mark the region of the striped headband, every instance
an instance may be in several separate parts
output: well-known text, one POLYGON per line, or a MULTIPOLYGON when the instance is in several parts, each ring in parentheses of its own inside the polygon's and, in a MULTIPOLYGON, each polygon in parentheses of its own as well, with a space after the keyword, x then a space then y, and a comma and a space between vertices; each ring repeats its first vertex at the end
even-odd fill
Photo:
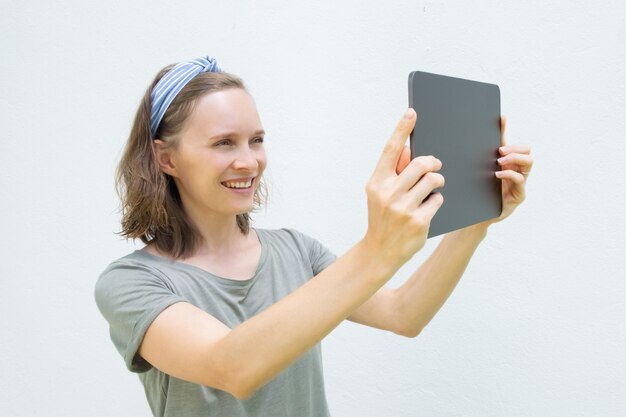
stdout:
POLYGON ((161 78, 155 86, 151 94, 151 137, 154 139, 160 123, 166 110, 177 95, 184 87, 188 82, 201 72, 222 72, 215 58, 207 56, 197 58, 187 62, 182 62, 176 65, 161 78))

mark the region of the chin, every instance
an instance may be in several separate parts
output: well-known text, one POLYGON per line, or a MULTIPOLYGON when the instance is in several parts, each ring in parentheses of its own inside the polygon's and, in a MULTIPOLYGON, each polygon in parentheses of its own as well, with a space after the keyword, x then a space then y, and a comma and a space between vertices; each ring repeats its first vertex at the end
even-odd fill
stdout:
POLYGON ((243 207, 238 209, 234 210, 234 214, 237 215, 250 213, 253 209, 253 205, 251 205, 244 208, 243 207))

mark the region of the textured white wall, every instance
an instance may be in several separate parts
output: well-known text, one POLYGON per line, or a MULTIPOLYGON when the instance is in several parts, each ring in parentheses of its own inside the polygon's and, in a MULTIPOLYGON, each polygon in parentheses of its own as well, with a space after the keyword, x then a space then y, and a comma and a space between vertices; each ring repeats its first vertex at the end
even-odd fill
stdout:
MULTIPOLYGON (((340 254, 364 234, 366 222, 364 187, 388 135, 407 105, 407 73, 416 69, 500 84, 503 112, 509 117, 508 141, 531 143, 535 160, 526 203, 508 220, 493 227, 447 304, 417 339, 405 339, 349 323, 340 326, 324 343, 327 392, 333 416, 626 416, 626 314, 625 205, 626 2, 606 0, 601 5, 582 1, 396 1, 243 2, 67 1, 58 2, 2 0, 0 16, 1 219, 0 256, 0 414, 4 416, 150 416, 137 376, 127 372, 108 338, 108 330, 93 301, 93 283, 106 264, 140 246, 119 240, 113 174, 138 101, 155 72, 165 64, 207 53, 216 56, 225 69, 243 76, 255 97, 266 129, 271 199, 268 210, 257 215, 257 227, 296 227, 316 237, 340 254)), ((396 286, 436 247, 436 237, 391 282, 396 286)))

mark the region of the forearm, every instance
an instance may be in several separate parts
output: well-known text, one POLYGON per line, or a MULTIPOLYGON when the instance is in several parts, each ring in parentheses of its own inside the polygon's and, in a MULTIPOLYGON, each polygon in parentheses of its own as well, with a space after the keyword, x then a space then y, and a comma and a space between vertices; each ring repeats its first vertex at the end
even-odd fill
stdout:
POLYGON ((427 325, 449 296, 459 281, 476 249, 486 235, 488 226, 485 222, 449 233, 444 237, 436 249, 431 255, 412 275, 406 283, 394 291, 394 298, 396 318, 401 324, 401 334, 414 337, 427 325))
POLYGON ((395 272, 398 267, 386 265, 361 242, 304 285, 269 308, 233 329, 214 348, 214 360, 230 364, 229 372, 238 385, 237 389, 245 398, 274 377, 321 340, 359 306, 376 292, 395 272))

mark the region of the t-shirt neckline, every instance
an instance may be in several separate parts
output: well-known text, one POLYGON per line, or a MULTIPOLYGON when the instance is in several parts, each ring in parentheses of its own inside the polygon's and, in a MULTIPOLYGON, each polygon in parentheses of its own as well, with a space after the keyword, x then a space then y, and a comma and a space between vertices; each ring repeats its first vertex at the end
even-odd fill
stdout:
POLYGON ((264 266, 267 256, 267 242, 263 233, 256 228, 250 228, 255 231, 258 239, 261 245, 261 253, 257 267, 252 277, 244 280, 240 280, 223 277, 215 274, 205 269, 183 262, 169 259, 159 255, 156 255, 146 251, 138 249, 134 251, 134 253, 157 261, 161 263, 196 272, 206 275, 221 283, 229 286, 244 287, 254 282, 264 266))

